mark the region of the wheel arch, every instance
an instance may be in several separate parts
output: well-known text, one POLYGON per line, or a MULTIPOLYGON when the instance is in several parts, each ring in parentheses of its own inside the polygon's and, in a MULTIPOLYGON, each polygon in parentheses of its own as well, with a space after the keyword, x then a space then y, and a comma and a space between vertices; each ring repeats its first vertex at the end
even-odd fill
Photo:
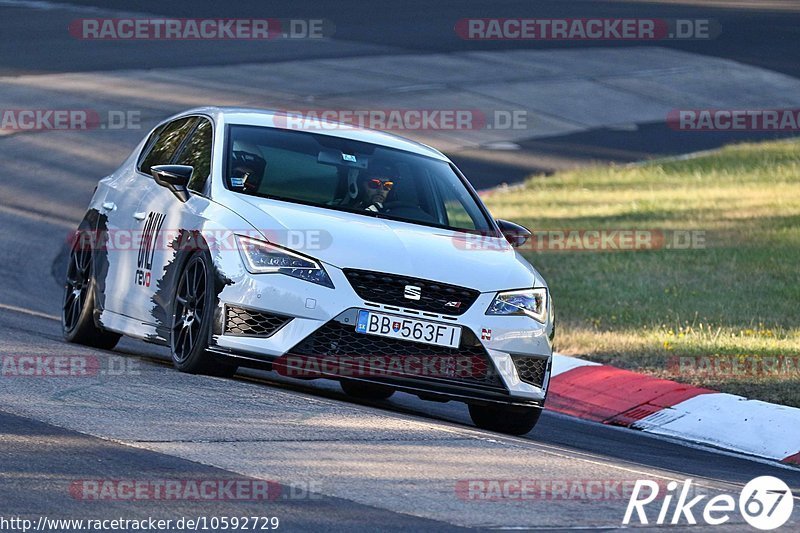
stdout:
MULTIPOLYGON (((217 302, 220 294, 225 286, 233 283, 230 279, 223 275, 218 268, 208 242, 200 230, 181 229, 170 244, 175 251, 175 257, 164 267, 164 274, 158 282, 157 289, 153 295, 152 300, 155 305, 154 317, 160 334, 164 336, 168 342, 174 313, 174 302, 176 293, 181 275, 192 256, 199 252, 205 255, 211 270, 209 274, 212 280, 213 302, 217 302)), ((211 331, 212 335, 221 319, 215 310, 211 331)))

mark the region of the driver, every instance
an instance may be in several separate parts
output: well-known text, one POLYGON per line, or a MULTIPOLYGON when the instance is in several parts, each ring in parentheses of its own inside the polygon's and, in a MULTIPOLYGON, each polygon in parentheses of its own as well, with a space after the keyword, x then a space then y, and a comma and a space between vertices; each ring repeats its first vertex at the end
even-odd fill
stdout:
POLYGON ((379 212, 383 211, 383 205, 389 192, 394 186, 395 182, 395 178, 387 175, 368 174, 358 180, 357 194, 346 206, 357 209, 363 209, 368 211, 379 212))

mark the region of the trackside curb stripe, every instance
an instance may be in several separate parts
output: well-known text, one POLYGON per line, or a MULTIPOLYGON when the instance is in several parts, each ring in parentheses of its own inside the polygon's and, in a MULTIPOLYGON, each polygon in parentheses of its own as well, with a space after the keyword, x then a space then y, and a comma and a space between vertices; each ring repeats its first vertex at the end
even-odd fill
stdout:
POLYGON ((659 379, 609 366, 579 366, 552 378, 548 397, 548 407, 562 413, 614 425, 629 427, 636 421, 695 396, 713 392, 708 390, 659 379))
POLYGON ((800 409, 759 401, 662 379, 554 353, 553 372, 550 383, 546 408, 560 413, 606 424, 622 426, 647 432, 715 446, 756 456, 800 465, 800 409))
POLYGON ((796 454, 788 457, 784 459, 783 458, 783 462, 787 463, 800 465, 800 451, 796 454))
POLYGON ((638 422, 635 426, 650 433, 673 436, 775 460, 784 460, 797 452, 800 445, 800 409, 778 405, 724 393, 717 393, 695 397, 638 422))
POLYGON ((600 364, 575 357, 566 356, 555 353, 553 355, 553 363, 551 373, 551 377, 555 377, 572 369, 582 366, 601 366, 600 364))

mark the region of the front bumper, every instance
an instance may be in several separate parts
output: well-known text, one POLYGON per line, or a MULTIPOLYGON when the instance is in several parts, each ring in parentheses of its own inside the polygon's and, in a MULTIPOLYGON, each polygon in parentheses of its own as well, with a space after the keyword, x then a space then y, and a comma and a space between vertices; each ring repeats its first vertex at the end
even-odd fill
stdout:
MULTIPOLYGON (((459 316, 428 313, 367 301, 358 296, 340 268, 324 265, 336 288, 329 288, 280 274, 249 274, 238 261, 218 266, 231 281, 220 293, 210 350, 217 355, 236 358, 242 366, 270 366, 292 356, 336 357, 338 353, 326 347, 326 353, 313 354, 308 351, 308 343, 300 350, 304 340, 312 339, 334 326, 343 331, 355 330, 354 318, 359 308, 408 318, 416 318, 463 327, 462 346, 449 352, 406 340, 408 352, 393 346, 389 354, 386 342, 360 355, 403 357, 420 356, 420 347, 433 357, 460 357, 466 348, 471 358, 485 357, 490 376, 481 375, 477 380, 451 374, 345 372, 321 368, 315 377, 373 382, 387 384, 396 389, 434 400, 452 399, 477 403, 482 402, 542 406, 547 393, 552 355, 552 312, 548 324, 541 324, 526 316, 489 316, 485 314, 496 293, 482 293, 468 310, 459 316), (273 321, 264 321, 280 327, 262 329, 249 335, 228 325, 234 309, 278 317, 273 321), (388 353, 371 353, 375 350, 388 353)), ((342 351, 344 357, 353 356, 351 349, 342 351)), ((362 338, 371 336, 357 334, 362 338)))

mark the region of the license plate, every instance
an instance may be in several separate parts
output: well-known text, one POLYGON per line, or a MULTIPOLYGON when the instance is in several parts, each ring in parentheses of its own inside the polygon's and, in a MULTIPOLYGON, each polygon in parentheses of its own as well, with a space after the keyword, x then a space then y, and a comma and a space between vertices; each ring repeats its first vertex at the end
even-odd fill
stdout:
POLYGON ((454 348, 459 346, 462 331, 460 326, 454 326, 428 321, 383 314, 360 309, 356 326, 356 333, 370 334, 384 337, 393 338, 434 345, 454 348))

